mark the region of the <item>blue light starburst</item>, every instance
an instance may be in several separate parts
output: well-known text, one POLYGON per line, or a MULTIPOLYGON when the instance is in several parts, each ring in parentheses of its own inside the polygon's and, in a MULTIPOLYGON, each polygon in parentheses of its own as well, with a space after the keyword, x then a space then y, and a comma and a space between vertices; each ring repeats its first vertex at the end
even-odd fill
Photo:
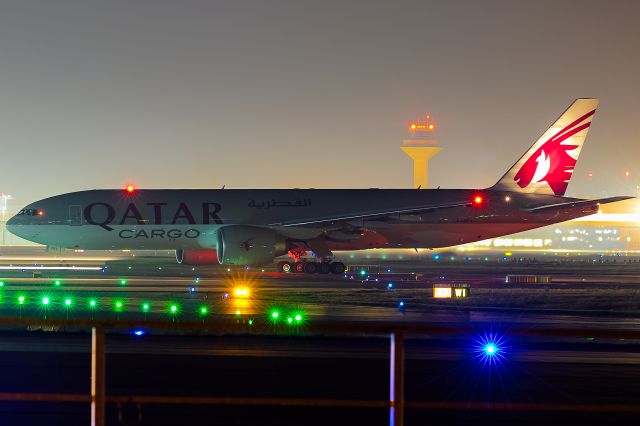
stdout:
POLYGON ((475 340, 473 348, 475 356, 483 366, 492 366, 500 363, 504 360, 507 353, 507 344, 504 336, 491 331, 487 333, 485 332, 479 335, 475 340))

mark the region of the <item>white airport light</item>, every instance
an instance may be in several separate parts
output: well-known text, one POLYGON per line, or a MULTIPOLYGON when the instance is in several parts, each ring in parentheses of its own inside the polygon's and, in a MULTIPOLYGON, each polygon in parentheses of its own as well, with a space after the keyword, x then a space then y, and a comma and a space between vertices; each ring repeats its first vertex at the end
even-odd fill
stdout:
POLYGON ((7 201, 12 198, 10 195, 4 193, 0 193, 0 209, 2 216, 2 221, 5 221, 5 217, 7 209, 7 201))

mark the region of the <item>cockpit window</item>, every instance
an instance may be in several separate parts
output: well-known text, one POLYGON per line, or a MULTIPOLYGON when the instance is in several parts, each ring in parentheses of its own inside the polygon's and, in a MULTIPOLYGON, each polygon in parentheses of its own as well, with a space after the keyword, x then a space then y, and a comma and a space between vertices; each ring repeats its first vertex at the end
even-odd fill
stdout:
POLYGON ((44 211, 43 210, 33 209, 22 209, 17 213, 18 217, 19 215, 36 216, 42 216, 44 215, 44 211))

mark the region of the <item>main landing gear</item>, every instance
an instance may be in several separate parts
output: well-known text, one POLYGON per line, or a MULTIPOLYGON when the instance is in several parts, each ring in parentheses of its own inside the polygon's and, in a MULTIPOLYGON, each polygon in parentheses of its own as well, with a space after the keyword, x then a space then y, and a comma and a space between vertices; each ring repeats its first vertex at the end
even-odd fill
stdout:
POLYGON ((287 273, 326 274, 332 273, 337 275, 345 273, 346 267, 342 262, 327 262, 299 261, 295 262, 287 261, 278 262, 278 271, 287 273))

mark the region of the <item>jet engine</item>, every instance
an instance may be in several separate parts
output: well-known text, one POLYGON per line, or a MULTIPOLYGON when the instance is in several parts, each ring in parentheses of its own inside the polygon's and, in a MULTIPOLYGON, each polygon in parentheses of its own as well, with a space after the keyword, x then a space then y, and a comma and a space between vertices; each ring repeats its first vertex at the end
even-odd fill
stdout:
POLYGON ((251 226, 236 225, 224 226, 218 230, 216 244, 217 254, 217 258, 220 264, 230 265, 256 266, 271 263, 275 258, 287 253, 286 240, 283 236, 271 229, 251 226))
POLYGON ((215 265, 219 264, 217 255, 216 250, 210 249, 198 249, 192 250, 176 249, 176 259, 179 264, 188 265, 215 265))

